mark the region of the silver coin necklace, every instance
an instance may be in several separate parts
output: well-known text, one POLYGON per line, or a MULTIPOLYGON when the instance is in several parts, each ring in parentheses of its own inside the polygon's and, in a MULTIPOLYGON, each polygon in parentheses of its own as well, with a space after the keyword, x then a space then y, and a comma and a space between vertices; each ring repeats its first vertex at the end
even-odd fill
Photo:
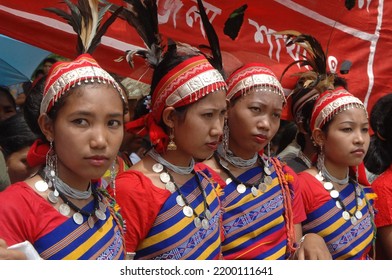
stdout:
POLYGON ((271 172, 268 166, 263 161, 259 155, 258 157, 258 165, 262 168, 263 172, 261 172, 261 176, 259 180, 254 183, 249 183, 240 181, 237 177, 233 175, 226 164, 222 163, 222 160, 217 152, 215 152, 214 157, 216 161, 220 167, 229 177, 226 181, 227 184, 234 182, 237 184, 236 191, 241 194, 245 192, 247 188, 250 188, 253 195, 255 198, 260 192, 265 193, 268 186, 272 184, 271 172))
POLYGON ((91 190, 91 183, 88 191, 82 192, 76 191, 78 190, 67 191, 72 189, 53 173, 53 175, 49 170, 45 169, 41 172, 39 174, 44 180, 37 181, 35 184, 35 188, 40 192, 44 192, 49 189, 50 190, 48 194, 47 199, 54 205, 58 203, 60 198, 64 201, 59 206, 59 211, 62 215, 67 216, 71 213, 71 208, 74 212, 72 218, 75 223, 79 225, 83 224, 84 220, 84 216, 87 217, 87 224, 92 229, 95 223, 94 216, 100 220, 106 220, 106 206, 99 197, 96 189, 91 190), (66 195, 58 189, 66 190, 71 196, 77 199, 86 199, 93 195, 94 199, 94 209, 92 212, 88 212, 78 207, 68 199, 66 195))
POLYGON ((349 221, 355 226, 362 217, 362 213, 359 209, 359 207, 362 203, 362 199, 360 198, 361 190, 357 183, 351 179, 348 181, 353 184, 354 188, 355 200, 355 209, 353 213, 348 210, 343 201, 340 197, 339 191, 335 189, 333 183, 329 181, 326 181, 322 173, 323 172, 319 172, 316 177, 323 185, 324 188, 328 191, 330 195, 335 201, 336 207, 342 210, 342 216, 344 220, 349 221))
POLYGON ((177 192, 176 202, 181 208, 184 215, 189 218, 194 217, 194 224, 196 228, 208 229, 210 225, 209 224, 209 220, 211 219, 212 215, 209 209, 209 206, 207 202, 207 196, 201 185, 200 179, 198 175, 193 171, 191 172, 195 177, 200 191, 203 197, 204 210, 201 214, 197 214, 195 210, 190 206, 190 204, 185 196, 181 191, 180 187, 178 187, 169 171, 160 163, 155 163, 152 168, 154 172, 159 174, 161 182, 165 184, 166 189, 172 193, 177 192))

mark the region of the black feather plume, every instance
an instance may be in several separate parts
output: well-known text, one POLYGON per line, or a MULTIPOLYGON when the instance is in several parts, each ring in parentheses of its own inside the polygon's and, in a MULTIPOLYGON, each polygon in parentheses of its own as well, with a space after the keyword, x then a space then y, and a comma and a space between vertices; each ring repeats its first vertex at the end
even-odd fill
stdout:
POLYGON ((205 33, 206 33, 209 44, 208 48, 209 48, 212 54, 212 58, 211 56, 207 56, 208 59, 213 66, 222 74, 224 74, 223 68, 221 51, 220 46, 219 40, 214 28, 209 20, 209 19, 206 13, 202 0, 197 0, 200 15, 203 25, 205 33))
POLYGON ((106 21, 100 28, 100 25, 103 17, 112 5, 107 3, 101 8, 99 8, 100 4, 100 0, 78 0, 77 4, 72 3, 70 0, 64 0, 64 3, 68 6, 70 13, 60 9, 52 7, 44 8, 44 10, 54 13, 66 20, 68 24, 72 26, 73 30, 78 34, 77 51, 78 54, 87 53, 91 54, 99 44, 103 35, 114 21, 122 9, 120 6, 106 21))
POLYGON ((162 55, 163 49, 161 36, 159 32, 158 23, 157 5, 155 0, 123 0, 126 4, 122 13, 127 22, 134 27, 146 46, 147 50, 140 50, 133 52, 128 52, 127 56, 127 60, 130 65, 133 66, 132 57, 134 55, 139 55, 146 59, 150 66, 154 67, 157 66, 162 59, 162 55))
POLYGON ((236 39, 243 24, 244 16, 245 12, 247 8, 247 4, 244 4, 244 5, 239 8, 238 8, 231 13, 229 17, 226 21, 224 25, 224 34, 229 36, 232 40, 236 39))
POLYGON ((300 46, 306 50, 308 56, 301 54, 302 58, 289 64, 284 70, 281 76, 283 77, 286 72, 294 65, 298 64, 302 67, 309 66, 311 70, 299 73, 297 74, 308 80, 304 82, 304 87, 310 86, 319 88, 320 92, 323 91, 332 86, 335 78, 335 75, 327 71, 327 64, 326 55, 320 43, 312 36, 307 34, 303 34, 297 31, 291 30, 284 31, 275 33, 281 35, 286 35, 286 45, 289 46, 294 44, 300 46))

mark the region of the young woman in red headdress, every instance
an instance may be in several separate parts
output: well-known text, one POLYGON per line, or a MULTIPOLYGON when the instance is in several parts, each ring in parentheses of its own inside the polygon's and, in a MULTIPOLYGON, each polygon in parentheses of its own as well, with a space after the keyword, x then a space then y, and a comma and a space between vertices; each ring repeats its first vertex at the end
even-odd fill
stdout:
POLYGON ((303 66, 312 67, 296 75, 300 76, 296 90, 292 96, 294 113, 305 126, 309 140, 313 142, 316 154, 309 167, 298 175, 300 185, 307 218, 302 224, 304 233, 315 233, 324 238, 333 259, 358 259, 369 258, 374 236, 373 220, 372 195, 366 179, 362 177, 363 160, 369 145, 368 122, 367 113, 362 102, 347 91, 343 86, 347 86, 342 78, 327 69, 327 57, 318 41, 313 36, 293 31, 280 32, 287 36, 287 45, 296 44, 307 51, 308 57, 301 58, 298 62, 303 66))
POLYGON ((356 170, 363 161, 369 146, 369 124, 366 110, 362 102, 342 87, 332 90, 328 90, 320 95, 316 101, 311 115, 310 126, 312 133, 312 138, 318 149, 317 165, 299 174, 304 202, 307 215, 307 220, 303 222, 303 229, 305 233, 316 233, 323 237, 328 247, 333 259, 367 259, 373 256, 371 251, 375 239, 374 213, 372 205, 372 193, 369 187, 360 185, 357 175, 349 170, 356 170))
POLYGON ((104 70, 99 65, 89 53, 89 47, 85 45, 84 52, 73 61, 56 63, 52 67, 46 79, 38 120, 36 122, 41 139, 34 144, 29 152, 30 162, 41 166, 38 172, 24 181, 13 184, 0 194, 0 258, 33 258, 58 260, 63 259, 98 259, 102 260, 125 259, 125 254, 121 219, 111 197, 101 187, 100 179, 115 159, 123 138, 123 127, 126 105, 121 89, 115 80, 104 70), (12 250, 23 251, 25 256, 12 250))
POLYGON ((136 52, 145 58, 154 70, 152 79, 150 95, 146 102, 149 111, 143 117, 126 124, 126 128, 143 136, 148 135, 152 147, 141 160, 127 171, 118 175, 113 193, 121 208, 121 213, 124 219, 127 254, 137 259, 221 259, 221 211, 218 196, 206 170, 194 171, 195 160, 208 158, 217 147, 222 131, 226 108, 226 84, 221 74, 198 49, 180 43, 169 42, 166 50, 162 45, 157 28, 156 1, 144 1, 142 8, 137 1, 126 1, 131 12, 127 15, 133 18, 128 22, 140 22, 138 31, 148 27, 157 33, 141 38, 155 38, 155 42, 146 42, 149 50, 136 52), (142 14, 151 16, 142 18, 137 16, 142 14))
POLYGON ((299 249, 296 243, 302 238, 301 223, 306 218, 301 197, 298 188, 294 172, 279 159, 270 157, 268 149, 269 143, 278 130, 283 106, 287 102, 281 85, 272 71, 266 65, 255 63, 245 65, 238 69, 227 79, 228 87, 227 98, 229 102, 227 123, 222 143, 213 157, 203 163, 207 165, 214 170, 216 180, 222 188, 220 197, 223 209, 223 229, 224 239, 222 245, 224 259, 284 259, 291 258, 309 259, 330 258, 329 254, 323 241, 317 235, 309 235, 302 243, 299 249), (308 244, 314 245, 310 250, 308 244), (263 149, 265 154, 259 154, 263 149))

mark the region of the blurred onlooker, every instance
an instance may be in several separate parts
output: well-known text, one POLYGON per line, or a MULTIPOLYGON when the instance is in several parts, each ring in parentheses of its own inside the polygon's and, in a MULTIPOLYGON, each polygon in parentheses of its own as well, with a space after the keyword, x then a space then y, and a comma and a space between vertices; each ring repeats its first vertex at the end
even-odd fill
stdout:
MULTIPOLYGON (((0 122, 16 114, 17 112, 15 100, 12 95, 8 89, 4 87, 0 87, 0 122)), ((10 184, 10 179, 7 172, 6 167, 6 165, 3 153, 0 150, 0 191, 1 191, 10 184)))
MULTIPOLYGON (((150 89, 148 84, 143 83, 129 78, 124 78, 120 84, 124 89, 128 102, 128 113, 125 117, 125 123, 133 120, 139 117, 137 110, 139 110, 139 102, 144 96, 148 95, 150 89)), ((144 141, 142 137, 130 131, 125 131, 124 138, 120 151, 124 159, 128 159, 129 165, 133 165, 139 161, 143 156, 145 149, 144 141)), ((145 108, 145 105, 142 106, 145 108)))
POLYGON ((43 75, 47 75, 52 65, 58 61, 54 58, 50 57, 43 59, 42 65, 43 75))
POLYGON ((0 87, 0 121, 4 120, 17 113, 17 108, 15 100, 8 88, 2 87, 0 87))
POLYGON ((7 170, 11 183, 25 180, 35 172, 37 168, 31 168, 27 163, 27 154, 30 147, 38 137, 31 131, 26 122, 22 113, 17 114, 6 119, 0 122, 0 146, 6 162, 7 170))

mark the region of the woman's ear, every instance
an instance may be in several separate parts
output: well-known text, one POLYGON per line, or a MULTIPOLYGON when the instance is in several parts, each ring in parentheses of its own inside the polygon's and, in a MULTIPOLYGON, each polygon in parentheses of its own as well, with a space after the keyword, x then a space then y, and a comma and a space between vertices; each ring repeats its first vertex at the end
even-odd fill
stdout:
POLYGON ((324 146, 325 140, 325 135, 323 131, 321 129, 317 128, 313 130, 312 134, 312 138, 315 143, 319 146, 324 146))
POLYGON ((47 114, 41 114, 38 119, 38 123, 42 132, 45 136, 48 141, 50 142, 54 140, 54 123, 52 119, 51 120, 47 114))
POLYGON ((176 120, 176 116, 175 109, 174 107, 168 107, 164 109, 162 115, 162 120, 165 125, 170 128, 173 128, 176 120))

